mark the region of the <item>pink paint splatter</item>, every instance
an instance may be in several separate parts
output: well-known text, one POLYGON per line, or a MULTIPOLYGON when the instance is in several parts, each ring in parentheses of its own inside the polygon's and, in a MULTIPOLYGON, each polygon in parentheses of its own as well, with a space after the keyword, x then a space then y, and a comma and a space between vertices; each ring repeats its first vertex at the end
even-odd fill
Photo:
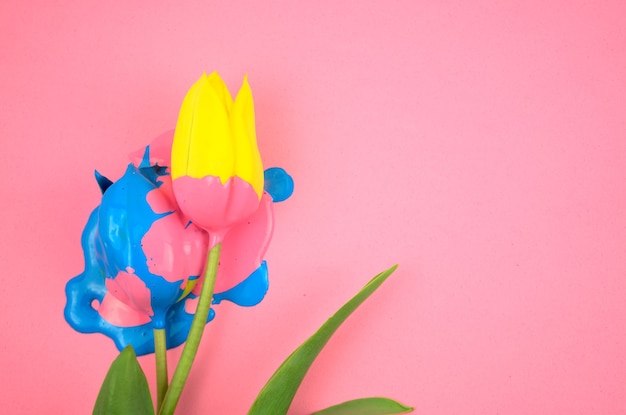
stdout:
MULTIPOLYGON (((211 214, 218 219, 213 222, 211 240, 223 240, 215 292, 223 292, 233 287, 242 281, 258 268, 267 249, 273 229, 273 214, 271 197, 267 194, 263 195, 260 202, 249 184, 237 177, 233 177, 223 186, 218 178, 193 179, 187 178, 177 178, 176 185, 181 193, 193 195, 193 200, 182 198, 190 209, 185 212, 191 216, 197 215, 201 217, 211 214), (226 226, 231 226, 227 233, 218 228, 226 226)), ((151 273, 162 276, 169 281, 181 281, 181 290, 187 285, 187 276, 196 275, 203 276, 208 242, 206 233, 192 224, 183 233, 175 230, 181 224, 186 226, 190 219, 180 208, 177 213, 158 220, 152 226, 142 241, 151 273), (180 246, 172 236, 167 237, 174 242, 166 245, 162 242, 167 234, 177 235, 178 241, 183 240, 184 251, 178 253, 173 247, 180 246)), ((159 189, 149 193, 148 200, 156 213, 170 212, 179 207, 173 194, 171 176, 166 175, 158 177, 162 184, 159 189), (160 193, 157 197, 151 193, 160 193)), ((150 165, 169 166, 173 131, 169 131, 154 139, 150 144, 150 165)), ((143 161, 144 149, 130 155, 131 161, 137 166, 143 161)), ((201 278, 192 292, 200 293, 201 278)), ((196 308, 191 303, 189 307, 196 308)), ((197 225, 198 218, 194 217, 197 225)))
MULTIPOLYGON (((115 278, 106 278, 105 283, 108 292, 118 300, 123 303, 147 316, 153 316, 154 314, 151 305, 151 300, 150 291, 144 282, 135 274, 133 268, 127 267, 125 271, 119 271, 115 278)), ((101 310, 103 305, 99 306, 101 310)))
POLYGON ((202 275, 208 246, 208 235, 203 231, 192 224, 187 225, 177 211, 154 222, 142 240, 143 249, 147 259, 147 266, 151 273, 161 276, 169 282, 180 282, 181 288, 185 286, 189 277, 202 275))
POLYGON ((159 188, 156 188, 148 192, 146 196, 146 200, 155 214, 163 214, 171 212, 177 209, 177 207, 173 202, 173 197, 171 187, 171 181, 168 176, 162 176, 167 181, 160 180, 161 184, 159 188))
POLYGON ((144 312, 136 310, 107 292, 97 310, 103 319, 115 326, 120 327, 130 327, 137 326, 149 323, 151 321, 150 316, 146 315, 144 312))
POLYGON ((222 246, 221 259, 215 288, 215 292, 222 292, 233 287, 242 281, 259 267, 268 247, 272 234, 274 223, 272 198, 269 194, 264 193, 258 210, 246 220, 232 227, 225 236, 222 246))

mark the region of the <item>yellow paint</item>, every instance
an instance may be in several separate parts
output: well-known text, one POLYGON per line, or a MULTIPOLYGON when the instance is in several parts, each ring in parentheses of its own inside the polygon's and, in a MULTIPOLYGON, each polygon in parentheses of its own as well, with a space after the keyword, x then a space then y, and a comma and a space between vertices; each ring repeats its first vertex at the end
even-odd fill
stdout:
POLYGON ((254 105, 251 90, 246 77, 234 103, 226 86, 216 71, 207 76, 205 73, 189 90, 182 104, 174 136, 171 165, 172 179, 184 176, 199 178, 210 176, 219 177, 222 184, 235 175, 252 185, 260 200, 263 192, 263 167, 256 140, 254 105))
POLYGON ((195 287, 197 285, 198 279, 194 279, 192 280, 188 280, 186 284, 185 288, 183 292, 177 300, 177 302, 180 301, 188 296, 192 291, 195 287))

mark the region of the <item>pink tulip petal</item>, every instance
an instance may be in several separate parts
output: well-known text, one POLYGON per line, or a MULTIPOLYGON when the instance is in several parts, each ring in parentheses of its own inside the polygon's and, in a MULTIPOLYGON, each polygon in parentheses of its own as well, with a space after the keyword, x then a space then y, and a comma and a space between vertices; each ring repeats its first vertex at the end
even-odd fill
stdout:
POLYGON ((248 219, 259 208, 259 198, 251 185, 238 177, 232 177, 223 184, 217 176, 206 176, 200 179, 187 176, 183 176, 173 180, 172 184, 176 200, 182 212, 192 220, 195 224, 211 233, 221 233, 235 225, 248 219))

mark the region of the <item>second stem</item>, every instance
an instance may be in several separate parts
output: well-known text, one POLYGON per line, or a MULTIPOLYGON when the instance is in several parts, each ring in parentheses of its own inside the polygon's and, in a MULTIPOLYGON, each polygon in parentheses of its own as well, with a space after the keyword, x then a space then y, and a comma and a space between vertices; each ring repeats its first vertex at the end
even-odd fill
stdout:
POLYGON ((166 343, 166 331, 163 327, 162 329, 154 329, 155 354, 156 362, 157 393, 157 413, 158 413, 168 388, 167 352, 166 343))

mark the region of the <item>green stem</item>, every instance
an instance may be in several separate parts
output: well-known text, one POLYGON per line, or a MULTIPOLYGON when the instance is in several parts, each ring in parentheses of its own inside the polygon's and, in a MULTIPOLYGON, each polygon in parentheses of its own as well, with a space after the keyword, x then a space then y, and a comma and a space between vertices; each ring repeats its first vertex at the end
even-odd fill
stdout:
POLYGON ((159 412, 164 398, 168 388, 168 379, 166 337, 166 329, 156 329, 155 327, 154 332, 155 351, 156 365, 157 393, 157 399, 156 403, 157 413, 159 412))
POLYGON ((206 323, 212 300, 218 265, 221 248, 221 243, 218 243, 210 249, 208 253, 207 264, 196 311, 184 348, 161 407, 159 415, 172 415, 180 398, 183 388, 187 379, 197 351, 206 323))

